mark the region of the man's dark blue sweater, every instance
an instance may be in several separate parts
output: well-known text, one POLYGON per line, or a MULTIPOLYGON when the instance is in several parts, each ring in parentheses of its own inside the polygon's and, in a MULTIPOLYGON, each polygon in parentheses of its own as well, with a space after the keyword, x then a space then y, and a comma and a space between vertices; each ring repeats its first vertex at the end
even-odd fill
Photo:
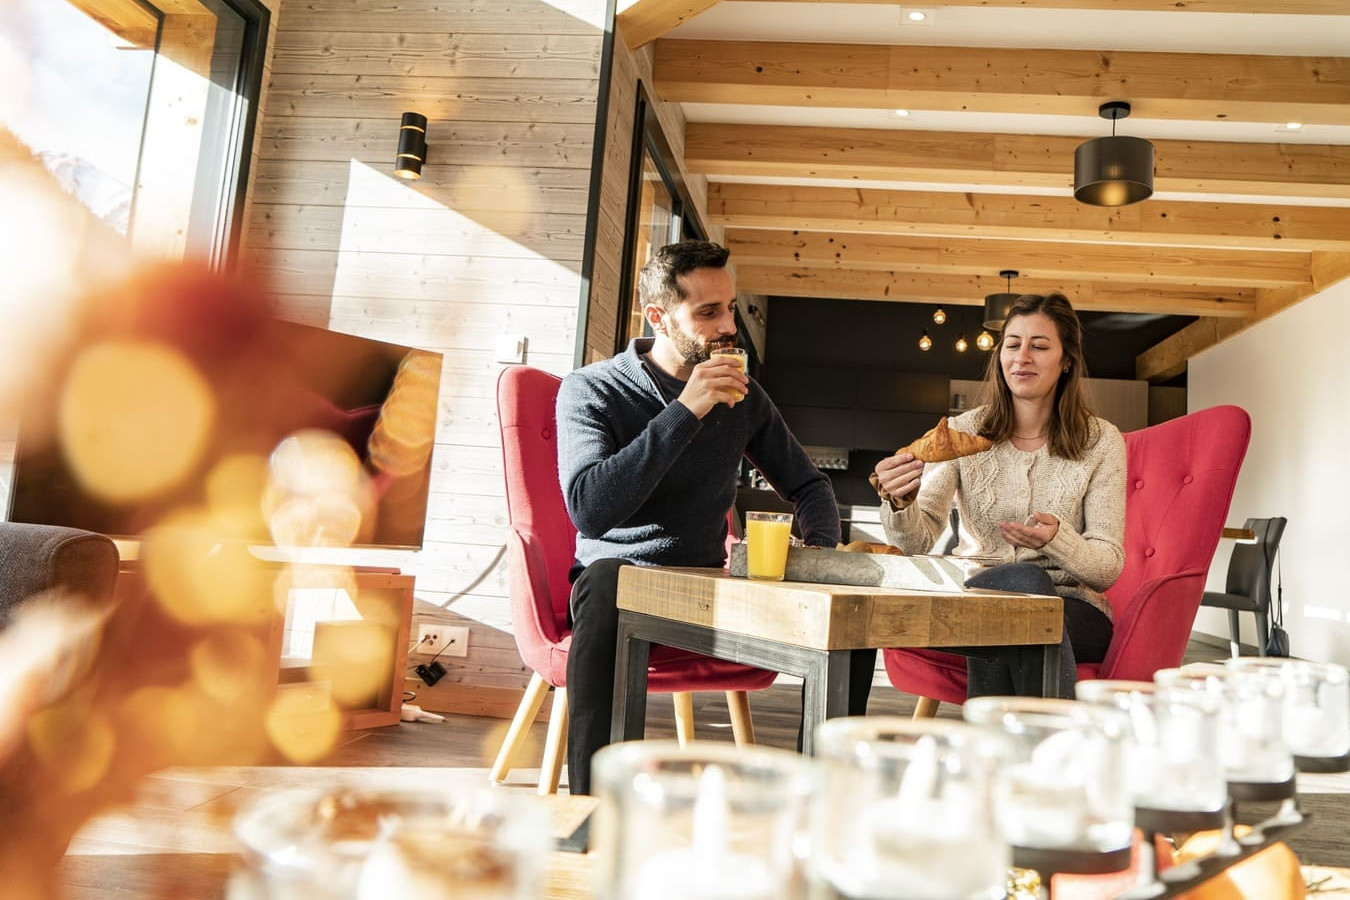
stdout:
POLYGON ((810 545, 834 547, 841 536, 839 515, 830 480, 812 464, 766 393, 752 378, 746 398, 732 407, 719 403, 701 420, 675 398, 684 384, 662 371, 646 356, 654 340, 639 337, 619 356, 574 371, 564 379, 558 398, 559 472, 567 509, 579 531, 576 555, 580 567, 604 558, 619 558, 646 565, 721 566, 725 558, 726 517, 735 500, 740 461, 744 455, 784 499, 793 503, 802 537, 810 545))

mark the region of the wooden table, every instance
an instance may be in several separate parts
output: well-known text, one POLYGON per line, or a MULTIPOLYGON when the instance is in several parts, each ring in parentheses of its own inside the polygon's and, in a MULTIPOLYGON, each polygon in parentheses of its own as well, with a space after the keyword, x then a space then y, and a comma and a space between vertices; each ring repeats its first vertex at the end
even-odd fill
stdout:
POLYGON ((815 726, 825 719, 847 713, 850 650, 888 647, 941 648, 974 656, 992 647, 1024 646, 1042 653, 1042 694, 1058 694, 1059 646, 1062 630, 1062 601, 1059 597, 972 590, 953 592, 792 582, 770 582, 731 577, 725 570, 629 566, 620 570, 617 600, 619 618, 612 740, 641 739, 645 718, 648 658, 651 644, 671 646, 804 678, 803 752, 812 753, 815 726))

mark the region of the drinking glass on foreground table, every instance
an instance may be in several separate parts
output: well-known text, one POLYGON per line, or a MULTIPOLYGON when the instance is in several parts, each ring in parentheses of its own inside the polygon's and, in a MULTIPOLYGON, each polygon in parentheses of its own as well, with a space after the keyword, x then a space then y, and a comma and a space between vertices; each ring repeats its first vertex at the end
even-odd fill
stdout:
POLYGON ((1306 772, 1341 772, 1350 770, 1350 676, 1342 665, 1282 658, 1249 657, 1227 660, 1226 665, 1231 669, 1259 674, 1281 681, 1283 689, 1281 732, 1285 743, 1293 755, 1297 769, 1306 772))
POLYGON ((820 725, 815 743, 823 777, 813 810, 812 867, 814 877, 844 897, 874 900, 980 900, 1004 897, 1011 857, 1009 845, 998 832, 993 811, 993 784, 996 770, 1009 751, 1001 735, 963 723, 876 716, 834 719, 820 725))
POLYGON ((599 900, 803 900, 806 888, 804 869, 809 803, 817 777, 811 760, 784 750, 702 742, 683 750, 675 742, 639 741, 611 745, 596 754, 592 763, 599 801, 590 830, 596 857, 596 895, 599 900))
POLYGON ((1068 700, 1009 697, 980 697, 967 701, 962 712, 967 722, 1000 731, 1009 739, 1012 762, 1003 766, 995 786, 996 814, 1002 834, 1013 847, 1013 864, 1049 875, 1053 873, 1093 874, 1118 871, 1129 866, 1134 827, 1133 800, 1126 783, 1127 716, 1119 710, 1068 700))
POLYGON ((226 900, 381 900, 392 897, 426 900, 532 900, 538 896, 541 866, 551 845, 547 812, 527 798, 485 788, 467 787, 458 792, 427 790, 292 789, 267 795, 236 818, 235 831, 243 847, 243 867, 231 877, 226 900))

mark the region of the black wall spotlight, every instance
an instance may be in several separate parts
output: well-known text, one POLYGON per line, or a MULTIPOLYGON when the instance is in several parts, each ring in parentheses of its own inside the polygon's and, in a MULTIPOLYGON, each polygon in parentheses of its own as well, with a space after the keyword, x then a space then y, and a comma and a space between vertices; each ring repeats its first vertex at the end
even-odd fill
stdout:
POLYGON ((399 135, 395 168, 394 174, 401 179, 414 180, 420 177, 422 166, 426 158, 427 146, 426 137, 427 117, 415 112, 405 112, 402 116, 399 135))
POLYGON ((1112 100, 1099 106, 1099 115, 1112 121, 1111 136, 1088 140, 1076 148, 1074 166, 1074 197, 1085 204, 1108 207, 1124 206, 1146 199, 1153 194, 1154 146, 1148 141, 1140 138, 1115 134, 1115 121, 1128 117, 1131 110, 1130 103, 1112 100))

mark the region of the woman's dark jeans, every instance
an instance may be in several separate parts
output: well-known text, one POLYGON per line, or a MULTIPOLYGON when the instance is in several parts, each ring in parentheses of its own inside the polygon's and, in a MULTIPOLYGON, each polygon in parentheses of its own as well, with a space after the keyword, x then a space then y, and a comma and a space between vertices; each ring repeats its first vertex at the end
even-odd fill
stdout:
MULTIPOLYGON (((1066 596, 1063 601, 1064 625, 1060 648, 1060 672, 1059 697, 1074 699, 1077 661, 1099 662, 1105 657, 1112 634, 1112 623, 1104 613, 1087 601, 1066 596)), ((967 657, 968 697, 994 695, 1039 696, 1042 675, 1040 653, 1022 648, 998 649, 994 658, 967 657)), ((1038 565, 1023 562, 1006 564, 983 571, 964 582, 966 587, 1047 595, 1057 595, 1056 587, 1047 572, 1038 565)))

